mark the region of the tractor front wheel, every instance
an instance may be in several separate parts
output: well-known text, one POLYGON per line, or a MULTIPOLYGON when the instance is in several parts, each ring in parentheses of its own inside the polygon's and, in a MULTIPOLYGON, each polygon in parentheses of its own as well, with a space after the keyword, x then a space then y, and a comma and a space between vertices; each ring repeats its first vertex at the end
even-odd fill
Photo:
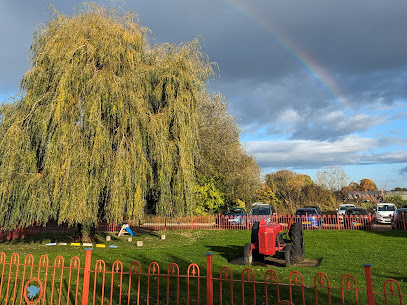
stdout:
POLYGON ((246 243, 244 247, 244 264, 247 265, 251 265, 253 261, 253 257, 251 253, 251 243, 246 243))
POLYGON ((292 260, 295 262, 302 262, 304 259, 305 250, 304 247, 304 238, 302 224, 300 223, 293 223, 289 231, 289 236, 291 240, 292 249, 291 252, 292 260))
POLYGON ((260 254, 258 250, 259 249, 255 250, 257 249, 253 249, 252 252, 253 258, 255 261, 259 261, 260 262, 264 261, 264 254, 260 254))

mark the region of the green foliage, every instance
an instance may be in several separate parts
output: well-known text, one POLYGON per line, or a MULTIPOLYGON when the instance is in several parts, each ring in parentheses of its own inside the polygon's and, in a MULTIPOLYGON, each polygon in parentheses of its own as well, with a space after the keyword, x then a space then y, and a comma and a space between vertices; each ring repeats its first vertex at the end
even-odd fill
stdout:
POLYGON ((272 204, 275 208, 279 208, 278 207, 281 203, 280 201, 275 194, 271 189, 265 182, 258 191, 257 193, 257 197, 258 201, 262 202, 266 204, 272 204))
POLYGON ((194 208, 195 166, 199 152, 198 115, 199 102, 204 94, 206 82, 212 71, 209 61, 200 51, 198 40, 180 45, 160 44, 151 48, 147 36, 148 30, 134 21, 134 14, 106 8, 88 2, 80 12, 68 17, 56 12, 54 18, 35 32, 31 50, 31 67, 24 76, 21 83, 23 98, 0 108, 0 224, 4 230, 27 226, 35 222, 45 224, 50 218, 62 223, 92 225, 100 218, 119 223, 124 217, 140 219, 146 209, 165 216, 191 214, 194 208))
POLYGON ((224 204, 223 197, 221 193, 216 187, 213 181, 201 181, 205 179, 198 179, 197 183, 195 186, 195 215, 203 215, 209 213, 218 213, 224 204))
POLYGON ((216 187, 224 194, 225 200, 228 205, 232 205, 237 200, 241 200, 247 203, 252 202, 260 185, 260 172, 259 167, 255 159, 249 156, 241 145, 239 137, 240 131, 234 117, 227 112, 227 103, 220 94, 204 97, 199 107, 199 121, 200 149, 201 157, 197 167, 197 171, 200 176, 216 181, 216 187))
POLYGON ((407 200, 402 199, 402 197, 398 195, 394 195, 396 196, 386 196, 385 199, 386 202, 392 203, 396 204, 397 207, 407 207, 407 200))
POLYGON ((239 199, 237 199, 234 204, 235 207, 238 207, 246 210, 246 203, 239 199))
POLYGON ((296 208, 300 206, 300 199, 301 193, 304 187, 315 183, 312 180, 308 175, 298 174, 294 172, 287 170, 281 170, 276 172, 272 173, 266 175, 265 179, 268 186, 275 195, 277 199, 276 202, 276 207, 279 213, 291 213, 295 212, 296 208))
POLYGON ((304 186, 302 190, 300 196, 300 206, 317 206, 324 210, 334 210, 337 206, 336 200, 332 192, 323 187, 319 185, 313 184, 304 186))

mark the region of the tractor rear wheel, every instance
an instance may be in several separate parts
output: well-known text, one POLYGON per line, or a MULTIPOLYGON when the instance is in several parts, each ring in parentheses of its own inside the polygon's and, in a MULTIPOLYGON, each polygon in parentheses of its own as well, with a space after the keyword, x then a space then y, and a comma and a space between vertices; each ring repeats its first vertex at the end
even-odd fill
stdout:
POLYGON ((251 265, 253 261, 253 257, 251 253, 251 243, 246 243, 244 247, 244 264, 247 265, 251 265))
POLYGON ((295 262, 302 262, 304 259, 305 250, 304 247, 304 240, 302 224, 300 223, 293 223, 289 231, 289 236, 291 240, 292 249, 291 253, 292 259, 295 262))
POLYGON ((287 266, 291 266, 292 264, 292 246, 291 244, 287 244, 285 248, 285 265, 287 266))

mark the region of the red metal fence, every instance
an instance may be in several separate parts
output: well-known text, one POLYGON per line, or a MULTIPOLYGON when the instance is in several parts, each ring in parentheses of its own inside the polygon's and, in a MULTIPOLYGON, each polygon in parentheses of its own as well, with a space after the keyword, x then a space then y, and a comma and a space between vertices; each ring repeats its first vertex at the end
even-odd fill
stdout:
POLYGON ((392 279, 385 280, 381 292, 373 292, 370 265, 365 265, 365 280, 358 284, 352 275, 344 274, 336 280, 339 286, 334 286, 326 274, 320 272, 315 274, 312 283, 305 283, 302 274, 297 271, 289 272, 288 283, 281 283, 277 272, 271 269, 260 275, 250 268, 245 268, 238 274, 234 274, 229 267, 222 267, 217 274, 213 272, 212 254, 208 252, 206 268, 202 269, 197 264, 191 264, 186 268, 186 273, 182 274, 178 265, 174 263, 169 264, 166 270, 161 270, 159 264, 155 262, 150 263, 145 271, 137 260, 126 267, 119 261, 115 261, 109 268, 103 260, 92 261, 92 250, 87 250, 84 263, 76 256, 67 261, 61 256, 57 256, 52 264, 47 256, 43 254, 36 263, 34 257, 29 253, 22 262, 18 254, 13 254, 8 259, 4 253, 0 253, 0 304, 12 305, 19 304, 67 304, 177 304, 276 304, 285 300, 290 304, 402 304, 407 300, 407 296, 401 292, 399 283, 392 279))
MULTIPOLYGON (((129 222, 131 228, 136 231, 149 230, 159 231, 162 230, 175 230, 214 229, 220 230, 224 229, 231 230, 250 230, 252 223, 261 219, 282 224, 286 229, 290 222, 301 222, 304 229, 309 230, 321 229, 326 230, 382 230, 391 229, 390 224, 378 224, 375 215, 358 216, 354 215, 321 215, 317 216, 309 215, 300 216, 290 215, 281 215, 277 214, 272 216, 263 216, 251 215, 237 216, 219 215, 197 216, 173 218, 169 219, 152 216, 148 217, 137 223, 133 223, 129 222)), ((396 222, 395 228, 401 230, 406 230, 407 226, 407 221, 404 217, 396 222)), ((121 225, 112 224, 106 227, 107 231, 112 232, 120 231, 121 225)))
MULTIPOLYGON (((378 224, 374 215, 369 215, 364 217, 349 215, 323 215, 315 216, 309 215, 301 216, 276 214, 268 217, 264 216, 248 215, 238 217, 234 216, 216 215, 164 218, 156 216, 147 216, 141 221, 135 223, 129 222, 130 226, 133 231, 155 231, 178 230, 201 230, 205 229, 218 230, 250 230, 252 222, 258 221, 262 218, 269 221, 282 224, 285 229, 291 221, 303 223, 303 228, 307 230, 313 230, 317 229, 328 230, 387 230, 392 229, 390 225, 378 224)), ((27 228, 6 232, 0 231, 0 240, 9 240, 43 232, 71 232, 76 229, 65 224, 58 225, 56 222, 49 222, 46 226, 36 225, 27 228)), ((102 222, 97 225, 96 231, 101 232, 119 232, 122 224, 118 224, 102 222)), ((401 218, 394 223, 394 228, 400 230, 407 230, 407 219, 403 213, 401 218)))

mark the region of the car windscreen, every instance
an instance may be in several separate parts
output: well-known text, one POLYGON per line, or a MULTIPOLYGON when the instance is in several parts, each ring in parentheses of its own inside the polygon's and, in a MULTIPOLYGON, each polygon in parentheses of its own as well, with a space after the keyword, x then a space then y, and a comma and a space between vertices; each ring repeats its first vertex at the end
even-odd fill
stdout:
POLYGON ((254 208, 250 211, 251 216, 252 215, 270 215, 270 208, 268 207, 256 207, 254 208))
POLYGON ((239 208, 235 208, 237 209, 231 209, 226 213, 229 214, 242 214, 243 212, 243 210, 239 208))
POLYGON ((316 215, 316 212, 312 210, 298 210, 296 213, 297 216, 314 215, 316 215))
POLYGON ((368 215, 368 212, 366 210, 358 209, 348 209, 346 212, 347 215, 368 215))
POLYGON ((394 205, 381 205, 380 207, 379 205, 377 210, 380 211, 395 211, 395 209, 396 209, 394 205))

